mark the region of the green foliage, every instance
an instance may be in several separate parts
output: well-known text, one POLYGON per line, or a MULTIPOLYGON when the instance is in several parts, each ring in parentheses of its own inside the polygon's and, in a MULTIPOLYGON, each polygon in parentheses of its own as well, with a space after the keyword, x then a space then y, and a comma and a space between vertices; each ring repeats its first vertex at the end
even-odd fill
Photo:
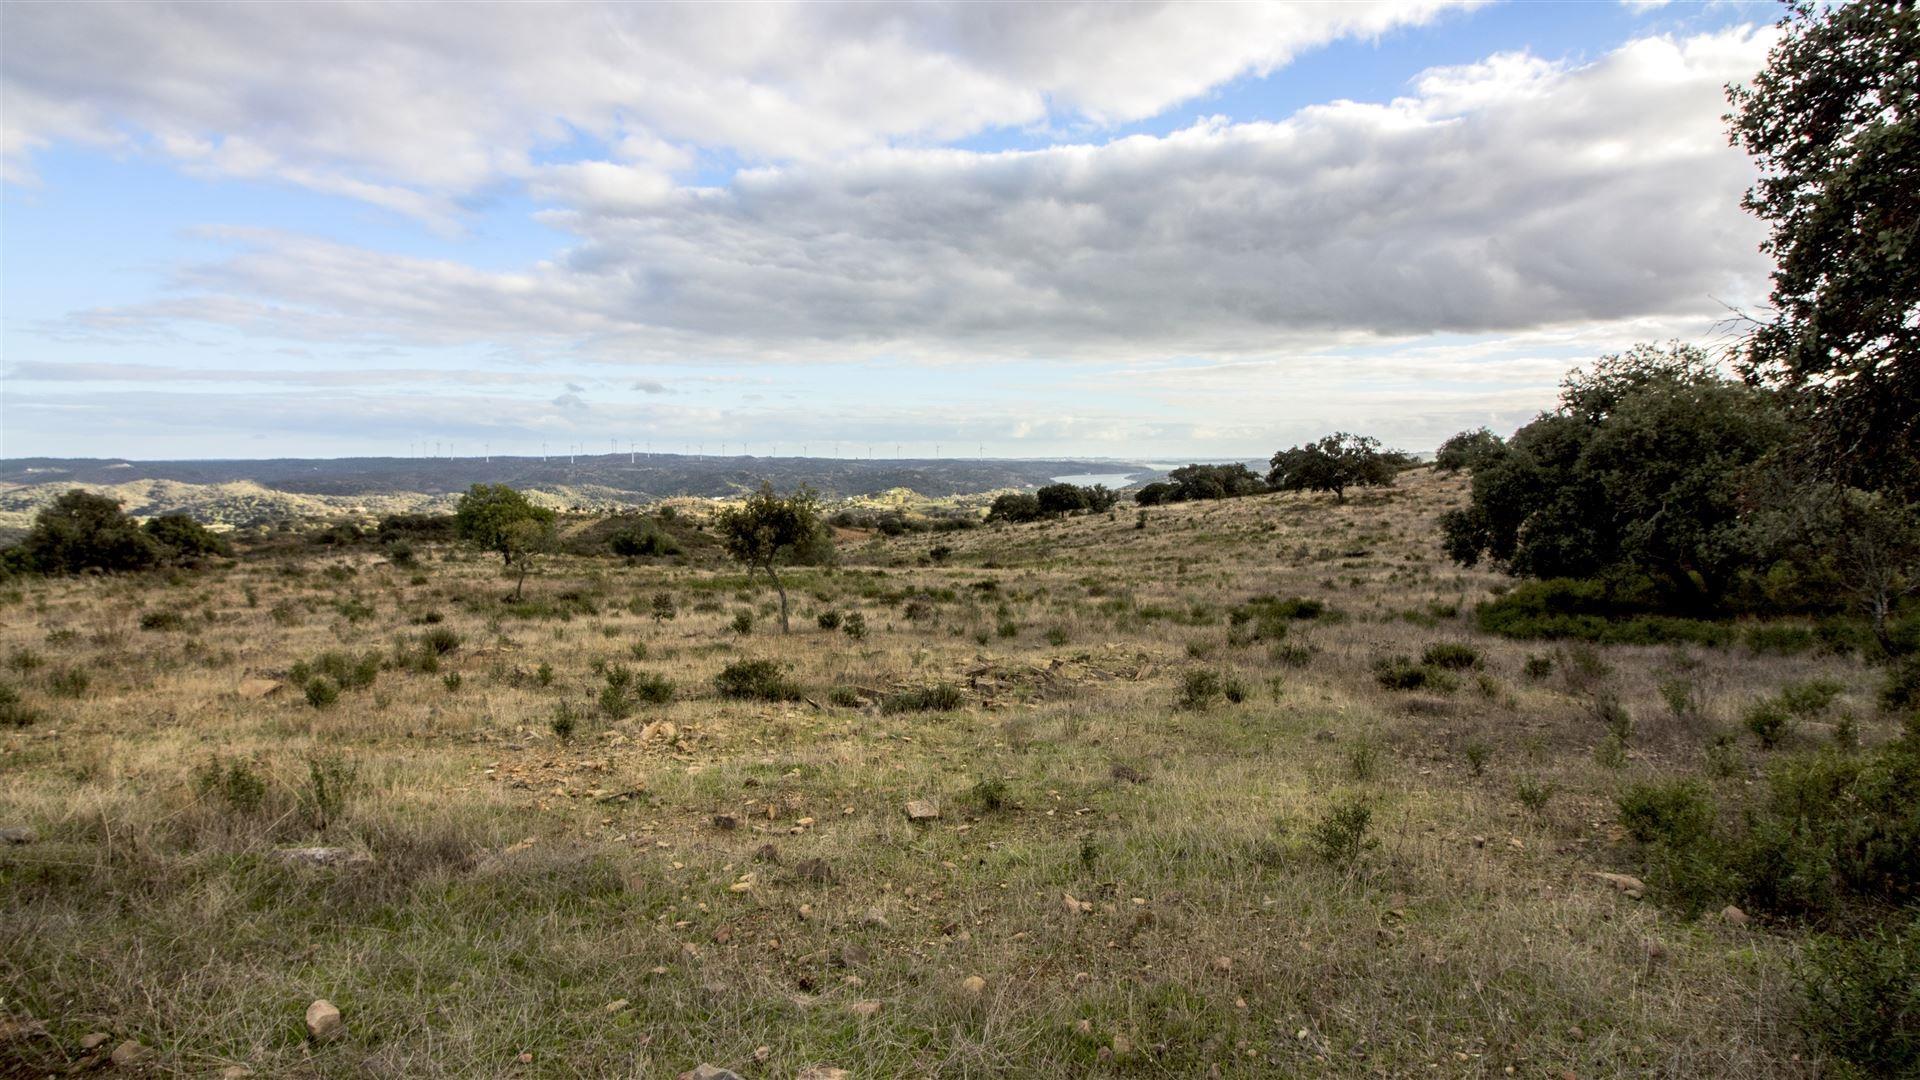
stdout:
POLYGON ((1452 670, 1478 669, 1482 664, 1481 655, 1477 649, 1470 645, 1458 642, 1437 642, 1427 646, 1422 655, 1422 663, 1428 666, 1452 670))
POLYGON ((866 621, 863 614, 857 611, 847 613, 842 621, 841 630, 851 639, 857 641, 863 640, 867 637, 868 629, 866 621))
POLYGON ((181 612, 169 609, 160 609, 143 613, 139 620, 139 625, 142 630, 164 632, 178 631, 185 628, 187 620, 181 612))
POLYGON ((803 696, 800 688, 786 677, 784 667, 774 660, 740 660, 729 663, 714 679, 715 691, 723 698, 743 700, 781 701, 798 700, 803 696))
POLYGON ((1309 828, 1308 839, 1315 853, 1324 863, 1343 868, 1350 867, 1366 852, 1378 846, 1378 840, 1370 835, 1372 820, 1372 809, 1364 800, 1352 799, 1334 804, 1309 828))
POLYGON ((1519 430, 1498 459, 1474 471, 1470 504, 1442 519, 1447 549, 1455 560, 1471 566, 1485 556, 1517 575, 1540 578, 1592 578, 1611 573, 1652 581, 1660 605, 1702 610, 1714 607, 1752 560, 1751 539, 1743 529, 1744 494, 1762 457, 1785 444, 1790 434, 1783 411, 1771 394, 1721 376, 1703 351, 1677 344, 1666 347, 1640 345, 1624 354, 1605 356, 1587 371, 1572 373, 1564 384, 1560 408, 1519 430))
POLYGON ((910 712, 949 711, 961 708, 964 704, 964 694, 956 687, 946 682, 906 689, 888 695, 881 703, 881 712, 890 714, 910 712))
POLYGON ((1890 666, 1885 676, 1880 695, 1881 704, 1889 711, 1903 711, 1920 709, 1920 652, 1907 656, 1890 666))
POLYGON ((1036 495, 1018 492, 1010 492, 996 496, 991 505, 986 520, 990 523, 1023 523, 1039 520, 1046 516, 1036 495))
POLYGON ((816 622, 819 628, 831 632, 839 629, 842 624, 842 616, 839 611, 830 609, 819 613, 816 618, 816 622))
POLYGON ((1676 847, 1690 847, 1709 837, 1715 825, 1716 811, 1711 793, 1704 784, 1696 780, 1631 784, 1617 799, 1620 824, 1635 841, 1644 844, 1661 843, 1676 847))
POLYGON ((996 813, 1006 808, 1012 801, 1011 787, 1006 779, 999 777, 983 777, 967 791, 966 801, 982 813, 996 813))
POLYGON ((1404 691, 1427 689, 1443 692, 1450 692, 1458 688, 1458 679, 1438 666, 1415 662, 1406 656, 1385 656, 1376 658, 1371 665, 1377 684, 1386 689, 1404 691))
POLYGON ((0 728, 25 728, 33 725, 42 719, 42 713, 28 706, 14 687, 5 683, 0 683, 0 728))
POLYGON ((1567 639, 1606 644, 1650 645, 1684 643, 1714 646, 1729 644, 1735 635, 1731 626, 1722 622, 1644 613, 1644 606, 1603 581, 1559 578, 1521 584, 1494 599, 1478 605, 1474 615, 1481 631, 1519 639, 1567 639))
POLYGON ((313 828, 322 832, 344 817, 348 804, 359 789, 358 768, 349 760, 338 753, 314 754, 307 759, 308 777, 299 794, 299 800, 313 828))
POLYGON ((1557 785, 1529 775, 1517 779, 1515 786, 1515 797, 1527 811, 1536 814, 1543 813, 1557 789, 1557 785))
POLYGON ((1802 1021, 1814 1039, 1840 1060, 1876 1075, 1907 1076, 1920 1072, 1920 909, 1910 909, 1903 920, 1870 929, 1856 937, 1831 934, 1816 935, 1808 942, 1797 974, 1806 1006, 1802 1021))
POLYGON ((534 504, 522 493, 504 484, 475 484, 460 498, 454 517, 455 533, 467 543, 501 555, 504 564, 511 566, 551 538, 555 517, 554 511, 534 504))
POLYGON ((1267 483, 1273 490, 1332 492, 1341 503, 1348 488, 1390 486, 1408 458, 1402 453, 1381 450, 1378 439, 1336 432, 1312 443, 1277 452, 1271 457, 1267 483))
POLYGON ((337 702, 340 692, 340 685, 326 675, 311 676, 304 684, 304 696, 311 707, 323 710, 337 702))
POLYGON ((269 784, 248 763, 238 760, 224 762, 216 756, 195 769, 192 780, 196 794, 203 800, 220 802, 230 813, 246 816, 258 813, 265 805, 269 784))
POLYGON ((20 546, 27 566, 44 574, 70 574, 92 569, 111 571, 138 571, 156 566, 167 558, 168 550, 120 509, 119 501, 75 488, 56 498, 54 502, 38 512, 33 527, 20 546))
POLYGON ((738 505, 724 507, 715 517, 727 554, 748 567, 764 571, 779 593, 782 631, 790 631, 787 594, 777 574, 776 566, 814 564, 832 559, 832 536, 821 518, 817 496, 804 484, 786 498, 776 494, 770 483, 763 483, 759 489, 738 505))
POLYGON ((736 611, 730 625, 733 632, 743 636, 751 633, 754 625, 754 615, 751 610, 743 608, 736 611))
POLYGON ((614 534, 609 540, 609 549, 616 555, 627 559, 679 555, 683 550, 680 545, 664 532, 649 523, 624 529, 614 534))
POLYGON ((1447 439, 1436 452, 1433 464, 1437 470, 1450 473, 1476 469, 1498 460, 1505 447, 1504 441, 1490 430, 1484 427, 1474 430, 1461 432, 1447 439))
POLYGON ((1890 488, 1920 497, 1920 431, 1912 404, 1920 399, 1920 237, 1913 224, 1920 216, 1920 80, 1920 14, 1911 3, 1792 4, 1764 69, 1746 85, 1731 89, 1733 139, 1754 158, 1761 174, 1742 204, 1772 225, 1767 249, 1776 261, 1770 303, 1775 319, 1752 336, 1748 361, 1759 377, 1783 384, 1812 419, 1818 450, 1838 474, 1861 488, 1890 488))
POLYGON ((1790 735, 1794 721, 1793 715, 1777 701, 1772 699, 1763 699, 1750 706, 1743 716, 1742 723, 1755 737, 1761 748, 1767 750, 1773 750, 1790 735))
POLYGON ((1245 685, 1235 677, 1207 669, 1193 669, 1184 674, 1178 699, 1180 708, 1197 711, 1209 709, 1223 699, 1236 704, 1244 701, 1247 696, 1245 685))
POLYGON ((231 556, 231 546, 225 538, 202 525, 185 514, 169 513, 148 520, 142 528, 167 554, 170 561, 186 561, 214 555, 231 556))
POLYGON ((674 620, 678 614, 675 602, 671 594, 663 591, 655 593, 652 597, 650 603, 650 614, 656 623, 674 620))
POLYGON ((1468 766, 1470 775, 1477 778, 1483 775, 1492 755, 1492 750, 1489 744, 1481 740, 1472 740, 1465 744, 1462 751, 1468 766))

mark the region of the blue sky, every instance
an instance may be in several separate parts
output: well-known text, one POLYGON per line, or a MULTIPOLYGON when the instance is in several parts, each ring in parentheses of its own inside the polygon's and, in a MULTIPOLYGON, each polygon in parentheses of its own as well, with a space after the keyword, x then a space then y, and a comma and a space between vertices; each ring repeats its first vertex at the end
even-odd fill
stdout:
POLYGON ((1776 4, 1449 3, 1400 4, 686 7, 415 6, 10 4, 0 10, 0 456, 256 457, 407 453, 429 444, 510 454, 580 444, 820 453, 902 445, 903 452, 1168 458, 1254 456, 1340 428, 1423 450, 1464 426, 1512 428, 1549 403, 1567 366, 1643 339, 1715 340, 1727 311, 1765 300, 1759 226, 1736 206, 1751 167, 1725 143, 1720 87, 1762 64, 1776 4))

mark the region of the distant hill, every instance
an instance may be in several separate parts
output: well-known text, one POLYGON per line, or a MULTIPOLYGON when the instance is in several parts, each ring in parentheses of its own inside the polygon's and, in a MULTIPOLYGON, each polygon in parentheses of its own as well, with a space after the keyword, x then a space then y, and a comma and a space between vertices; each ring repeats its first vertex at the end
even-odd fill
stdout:
POLYGON ((0 459, 0 528, 25 526, 35 511, 72 486, 88 487, 117 497, 137 516, 183 511, 201 520, 238 526, 296 517, 367 515, 448 508, 473 483, 502 483, 542 494, 544 502, 559 506, 635 505, 678 496, 721 498, 750 490, 766 479, 783 491, 807 482, 829 499, 881 497, 904 489, 932 499, 1042 485, 1059 476, 1125 476, 1137 484, 1158 477, 1159 471, 1140 463, 1074 459, 918 459, 774 458, 621 453, 583 456, 432 459, 378 458, 167 461, 34 458, 0 459))

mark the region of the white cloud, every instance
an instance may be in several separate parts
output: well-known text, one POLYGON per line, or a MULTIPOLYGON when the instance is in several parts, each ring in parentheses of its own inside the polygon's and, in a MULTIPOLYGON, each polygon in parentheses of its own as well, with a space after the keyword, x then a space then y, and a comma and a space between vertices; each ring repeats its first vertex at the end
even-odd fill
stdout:
POLYGON ((1270 71, 1310 47, 1430 21, 1460 2, 1399 0, 1379 3, 1142 4, 400 4, 24 3, 7 5, 0 43, 0 147, 9 179, 27 179, 34 151, 61 139, 146 147, 215 175, 277 178, 447 224, 458 218, 457 197, 503 179, 529 181, 552 195, 571 188, 619 206, 646 200, 693 159, 693 146, 731 149, 753 160, 816 160, 897 140, 946 140, 997 127, 1064 119, 1105 123, 1148 117, 1244 73, 1270 71), (538 154, 580 137, 608 144, 619 164, 571 171, 539 165, 538 154))
POLYGON ((1740 31, 1681 40, 1641 39, 1582 67, 1511 55, 1423 74, 1411 95, 1385 104, 1329 103, 1274 124, 1203 121, 1171 135, 1007 153, 885 148, 820 162, 745 170, 723 189, 554 187, 566 206, 545 215, 580 238, 564 256, 509 274, 279 234, 230 231, 238 255, 181 272, 173 299, 73 315, 66 332, 145 330, 197 321, 293 340, 502 345, 627 360, 669 357, 836 358, 879 354, 941 359, 993 356, 1121 358, 1270 352, 1277 348, 1696 315, 1763 294, 1762 229, 1736 205, 1752 168, 1724 139, 1721 86, 1759 67, 1767 33, 1740 31))

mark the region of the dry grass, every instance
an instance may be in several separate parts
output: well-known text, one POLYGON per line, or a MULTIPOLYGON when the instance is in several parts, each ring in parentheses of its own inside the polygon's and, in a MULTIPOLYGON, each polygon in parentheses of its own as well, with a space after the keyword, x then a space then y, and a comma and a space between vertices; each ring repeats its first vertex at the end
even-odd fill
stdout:
POLYGON ((513 612, 494 561, 443 553, 405 569, 362 556, 255 562, 184 578, 34 581, 1 610, 0 673, 43 718, 0 735, 0 824, 30 824, 41 839, 0 850, 0 1014, 44 1021, 50 1037, 0 1042, 0 1072, 64 1068, 89 1030, 145 1042, 161 1071, 202 1074, 240 1063, 266 1075, 669 1075, 709 1060, 758 1078, 835 1064, 858 1076, 1221 1075, 1816 1075, 1821 1065, 1793 1027, 1792 938, 1671 916, 1589 876, 1621 865, 1611 799, 1629 779, 1701 766, 1707 742, 1752 698, 1813 674, 1840 679, 1855 710, 1868 716, 1867 674, 1845 659, 1755 658, 1740 650, 1602 648, 1610 672, 1585 683, 1567 654, 1543 680, 1522 671, 1553 648, 1477 636, 1466 614, 1497 579, 1447 565, 1434 547, 1434 517, 1461 497, 1458 481, 1413 473, 1399 490, 1349 501, 1265 497, 1066 522, 846 543, 839 569, 794 574, 795 634, 777 634, 770 592, 731 569, 552 560, 513 612), (240 691, 331 650, 382 655, 436 626, 462 637, 432 672, 393 667, 317 710, 293 687, 257 699, 240 691), (1451 691, 1382 689, 1373 661, 1464 641, 1482 656, 1451 691), (1320 599, 1337 614, 1291 623, 1281 646, 1234 633, 1228 609, 1257 593, 1320 599), (771 704, 718 698, 712 676, 743 657, 783 663, 806 700, 771 704), (1369 806, 1374 846, 1349 865, 1328 865, 1310 838, 1329 807, 1369 806), (599 700, 610 664, 671 679, 673 700, 607 712, 599 700), (1624 768, 1594 760, 1605 731, 1590 701, 1613 693, 1637 721, 1624 768), (1176 708, 1185 675, 1204 668, 1245 689, 1244 701, 1176 708), (329 820, 316 807, 311 761, 336 762, 352 775, 343 809, 329 820), (282 864, 274 850, 309 843, 353 848, 371 861, 319 869, 282 864), (300 1017, 316 996, 342 1007, 350 1037, 310 1047, 300 1017), (888 694, 945 683, 964 695, 955 711, 883 711, 888 694), (266 781, 255 803, 195 781, 216 759, 266 781), (1676 718, 1659 691, 1672 678, 1690 679, 1702 707, 1676 718), (828 609, 864 615, 866 639, 815 627, 828 609), (916 826, 901 809, 910 798, 936 802, 941 819, 916 826), (79 697, 54 694, 51 679, 73 669, 90 676, 79 697), (142 613, 180 612, 184 629, 141 630, 142 613), (656 622, 650 600, 672 593, 678 617, 656 622), (1515 797, 1522 785, 1552 792, 1537 811, 1515 797), (749 636, 729 628, 741 608, 761 615, 749 636), (553 733, 563 707, 576 719, 569 740, 553 733))

